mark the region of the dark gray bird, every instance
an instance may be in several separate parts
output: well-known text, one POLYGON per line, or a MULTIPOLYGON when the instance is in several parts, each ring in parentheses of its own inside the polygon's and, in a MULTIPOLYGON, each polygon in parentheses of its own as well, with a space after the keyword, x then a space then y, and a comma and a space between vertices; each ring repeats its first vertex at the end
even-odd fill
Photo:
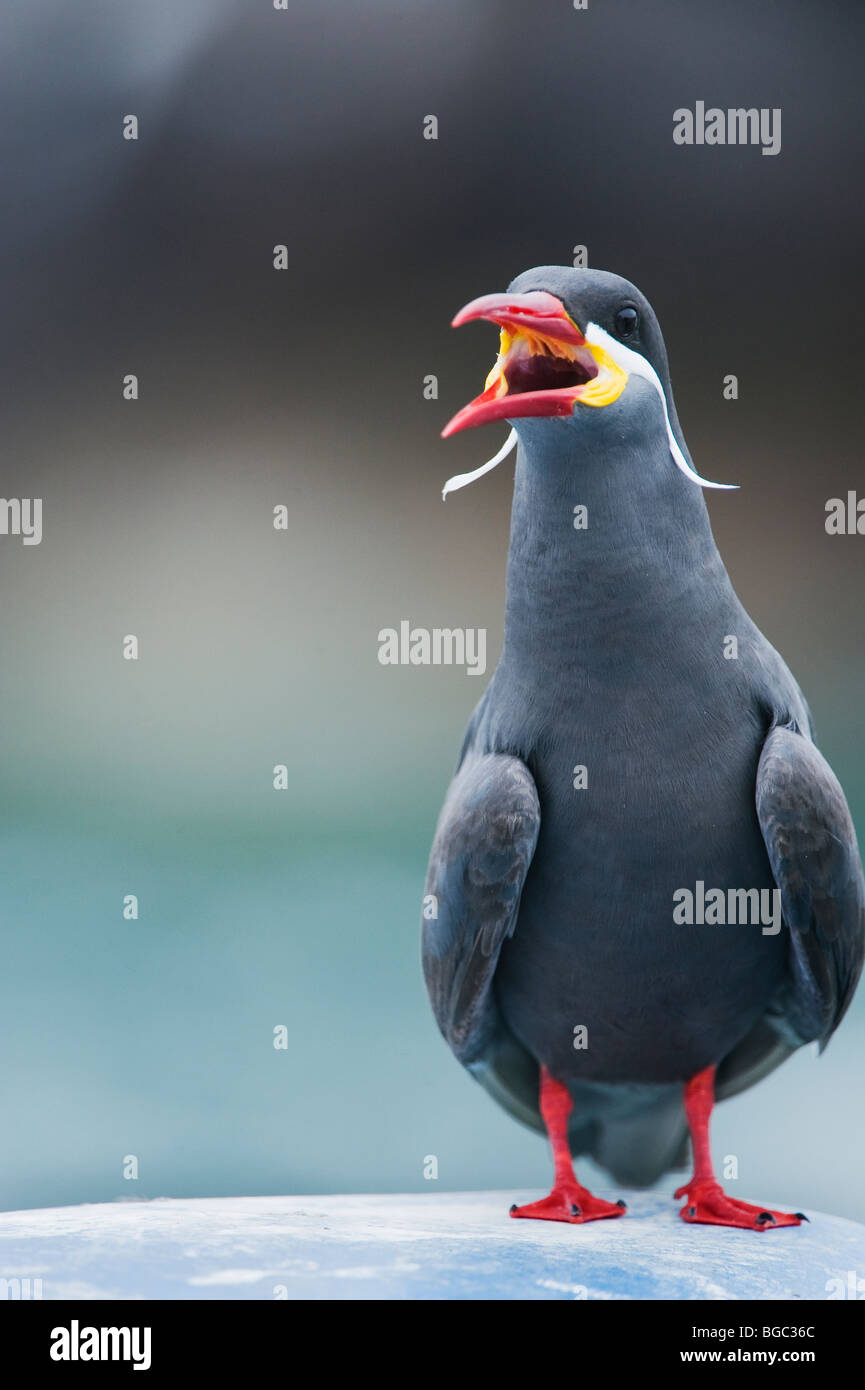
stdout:
POLYGON ((690 1128, 695 1175, 679 1192, 684 1220, 758 1229, 798 1224, 801 1217, 731 1200, 714 1178, 707 1134, 712 1103, 755 1084, 805 1042, 826 1043, 845 1013, 861 972, 865 934, 865 885, 853 825, 840 784, 814 744, 810 712, 793 676, 740 604, 714 542, 701 486, 678 423, 661 330, 649 302, 630 282, 606 272, 542 266, 518 277, 507 292, 473 301, 453 322, 484 318, 501 327, 500 354, 482 395, 457 415, 444 433, 499 419, 512 422, 518 441, 507 584, 505 636, 500 663, 471 719, 431 850, 423 928, 424 975, 439 1028, 458 1059, 505 1109, 525 1124, 549 1133, 556 1165, 551 1196, 511 1214, 577 1222, 622 1214, 623 1204, 599 1200, 576 1181, 570 1155, 589 1154, 621 1183, 645 1186, 684 1161, 690 1128))

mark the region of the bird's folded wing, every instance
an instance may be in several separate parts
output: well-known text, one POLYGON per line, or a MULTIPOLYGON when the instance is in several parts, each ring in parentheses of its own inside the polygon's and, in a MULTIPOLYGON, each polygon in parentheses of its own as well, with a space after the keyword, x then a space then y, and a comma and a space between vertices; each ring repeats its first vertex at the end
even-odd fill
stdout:
POLYGON ((783 1005, 784 1020, 799 1041, 819 1040, 825 1045, 851 1001, 862 967, 865 944, 865 883, 853 825, 841 786, 823 756, 809 740, 789 727, 775 727, 766 738, 758 768, 756 792, 757 813, 781 901, 783 920, 790 930, 792 987, 783 1005))
POLYGON ((521 893, 535 848, 541 819, 536 786, 526 766, 517 757, 490 754, 467 759, 452 783, 438 824, 427 875, 422 944, 424 974, 431 1002, 440 1029, 458 1058, 467 1064, 482 1054, 496 1029, 497 1021, 491 986, 502 943, 514 931, 521 893))

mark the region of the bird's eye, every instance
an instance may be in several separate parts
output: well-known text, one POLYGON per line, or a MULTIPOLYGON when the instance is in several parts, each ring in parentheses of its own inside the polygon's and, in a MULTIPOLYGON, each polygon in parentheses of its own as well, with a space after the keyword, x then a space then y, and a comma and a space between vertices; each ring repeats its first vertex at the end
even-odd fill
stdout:
POLYGON ((632 334, 636 329, 639 320, 637 310, 630 306, 620 309, 617 313, 615 319, 615 331, 618 336, 622 337, 632 334))

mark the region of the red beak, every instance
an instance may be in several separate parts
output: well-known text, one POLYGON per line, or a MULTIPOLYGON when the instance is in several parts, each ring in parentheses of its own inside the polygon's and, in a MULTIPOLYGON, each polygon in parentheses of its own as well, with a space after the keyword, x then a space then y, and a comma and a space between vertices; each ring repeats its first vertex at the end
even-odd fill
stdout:
MULTIPOLYGON (((563 358, 578 358, 575 349, 587 348, 586 340, 557 297, 544 290, 522 293, 486 295, 471 301, 453 319, 452 326, 457 327, 474 320, 485 319, 496 324, 515 338, 564 346, 563 358)), ((501 419, 511 419, 529 416, 566 416, 572 413, 580 388, 572 385, 535 390, 509 391, 505 365, 494 381, 477 397, 455 415, 442 432, 444 438, 461 430, 501 419)), ((594 376, 595 370, 590 353, 586 353, 588 372, 594 376)))
POLYGON ((546 291, 533 291, 521 294, 492 294, 480 297, 472 301, 459 311, 452 321, 451 327, 458 327, 473 320, 486 319, 514 333, 521 329, 578 346, 586 344, 584 336, 573 322, 559 299, 546 291))

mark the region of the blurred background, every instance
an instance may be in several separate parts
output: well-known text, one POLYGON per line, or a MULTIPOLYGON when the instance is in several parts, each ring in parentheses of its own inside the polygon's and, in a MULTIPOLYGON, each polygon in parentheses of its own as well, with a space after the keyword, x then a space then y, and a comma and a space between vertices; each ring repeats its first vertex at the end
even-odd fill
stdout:
MULTIPOLYGON (((269 1, 8 0, 1 13, 3 494, 44 499, 43 544, 0 536, 2 663, 0 1205, 11 1208, 144 1196, 543 1187, 550 1176, 545 1144, 500 1112, 450 1056, 427 1007, 419 966, 419 911, 428 846, 469 715, 485 684, 456 668, 380 666, 377 632, 393 625, 487 627, 491 673, 501 637, 511 464, 441 504, 443 480, 482 463, 504 439, 504 427, 441 442, 438 430, 479 389, 496 350, 493 329, 448 330, 455 309, 536 263, 571 263, 574 245, 643 288, 664 326, 681 423, 700 472, 743 486, 707 496, 716 535, 741 599, 795 672, 813 707, 819 738, 865 830, 863 538, 825 535, 824 502, 864 483, 861 464, 862 10, 851 4, 591 0, 588 10, 504 0, 321 0, 276 12, 269 1), (782 107, 782 151, 674 146, 672 111, 708 105, 782 107), (122 660, 124 635, 139 636, 140 660, 122 660), (139 895, 139 920, 123 920, 123 896, 139 895), (725 374, 739 376, 739 401, 722 399, 725 374), (290 790, 273 791, 276 763, 288 765, 290 790), (125 374, 139 376, 139 400, 122 399, 125 374), (139 117, 139 140, 122 139, 124 115, 139 117), (272 269, 275 244, 288 246, 288 270, 272 269), (123 1180, 124 1156, 138 1157, 138 1181, 123 1180), (425 375, 438 376, 439 399, 423 399, 425 375), (427 114, 439 118, 438 141, 422 138, 427 114), (438 1158, 438 1184, 423 1179, 426 1156, 438 1158), (287 530, 273 530, 276 505, 288 507, 287 530)), ((739 1158, 737 1194, 865 1218, 860 1054, 865 1043, 865 992, 821 1061, 809 1050, 716 1114, 716 1153, 739 1158)))

